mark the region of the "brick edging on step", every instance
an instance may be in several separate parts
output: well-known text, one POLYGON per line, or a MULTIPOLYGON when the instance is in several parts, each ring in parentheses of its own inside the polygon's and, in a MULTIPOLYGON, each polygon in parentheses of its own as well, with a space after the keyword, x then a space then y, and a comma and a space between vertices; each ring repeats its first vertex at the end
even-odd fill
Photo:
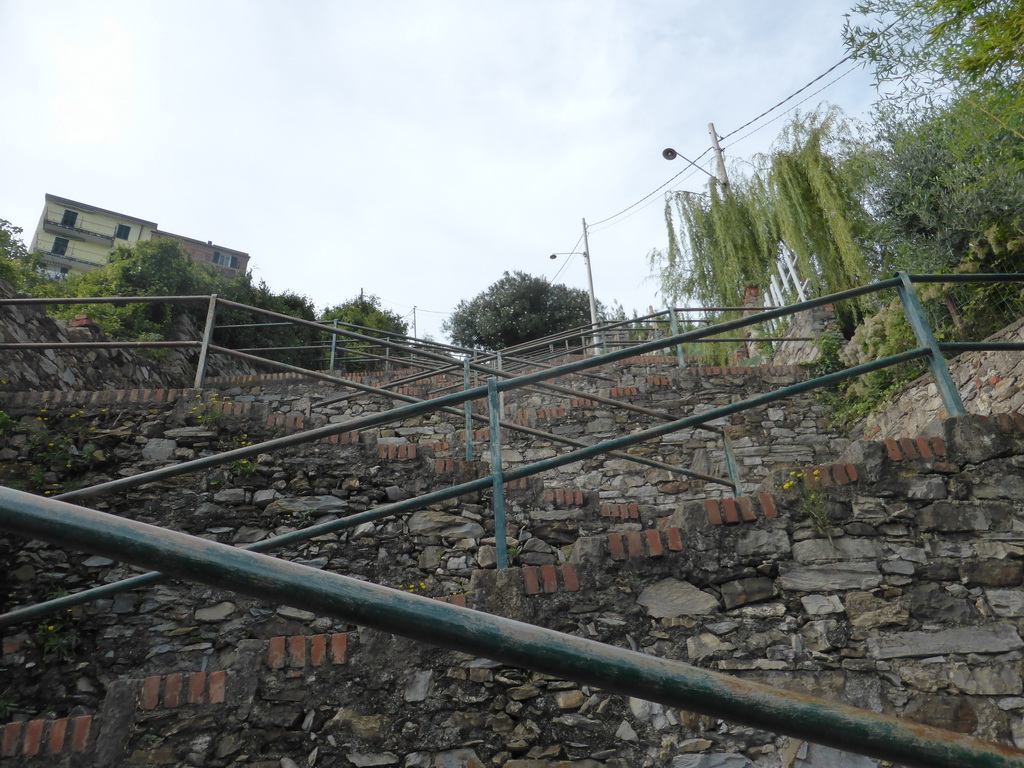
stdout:
POLYGON ((139 704, 140 709, 151 710, 159 707, 174 708, 185 705, 216 704, 224 704, 226 697, 226 669, 211 672, 179 673, 149 676, 144 679, 139 704))
POLYGON ((607 539, 610 557, 614 561, 622 561, 639 557, 660 558, 669 552, 678 552, 684 550, 683 530, 677 527, 662 527, 622 533, 615 533, 607 534, 607 539))
POLYGON ((0 757, 11 758, 19 756, 32 757, 40 755, 53 755, 70 752, 79 753, 86 751, 92 729, 94 715, 83 715, 72 718, 40 719, 7 723, 3 728, 2 745, 0 757))
POLYGON ((333 633, 329 634, 285 636, 276 636, 269 639, 265 662, 267 667, 277 670, 286 668, 295 669, 302 669, 308 664, 313 667, 325 666, 329 660, 331 665, 347 664, 348 652, 348 633, 333 633))
POLYGON ((116 405, 153 403, 164 403, 171 404, 180 398, 197 391, 191 388, 151 389, 115 390, 75 391, 54 390, 44 391, 0 393, 0 400, 9 408, 28 407, 40 405, 116 405))
POLYGON ((556 567, 552 564, 537 566, 524 566, 520 569, 523 576, 524 590, 526 595, 551 594, 559 591, 568 592, 580 592, 580 585, 575 566, 569 562, 556 567))
POLYGON ((755 496, 729 497, 718 499, 705 499, 704 503, 710 525, 737 524, 744 522, 756 522, 758 510, 765 519, 774 519, 780 516, 772 494, 760 493, 755 496))

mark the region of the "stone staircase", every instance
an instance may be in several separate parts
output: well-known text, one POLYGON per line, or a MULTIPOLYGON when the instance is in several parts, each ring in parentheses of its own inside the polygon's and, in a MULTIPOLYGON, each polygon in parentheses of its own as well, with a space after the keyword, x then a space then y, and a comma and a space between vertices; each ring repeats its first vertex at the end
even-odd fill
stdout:
MULTIPOLYGON (((740 493, 620 459, 590 459, 506 485, 512 567, 497 571, 489 495, 484 493, 289 546, 279 556, 458 605, 1008 743, 1024 743, 1021 632, 1024 628, 1024 416, 1012 414, 937 423, 931 433, 897 440, 852 442, 831 432, 815 401, 802 397, 724 419, 744 474, 740 493)), ((1 751, 6 766, 179 765, 244 768, 298 765, 543 768, 664 765, 680 768, 881 765, 776 735, 401 639, 362 627, 196 585, 162 585, 74 609, 71 615, 4 633, 1 691, 8 710, 1 751), (79 644, 62 650, 61 633, 79 644)), ((433 416, 330 439, 253 461, 252 468, 205 471, 97 501, 97 508, 229 543, 245 543, 489 474, 489 461, 466 462, 461 422, 433 416)), ((97 480, 385 409, 388 401, 370 394, 318 407, 340 394, 330 386, 282 375, 214 380, 214 390, 7 394, 0 407, 17 418, 97 433, 110 459, 83 472, 80 482, 97 480), (211 424, 194 424, 196 401, 211 424)), ((615 383, 572 377, 580 397, 533 393, 507 398, 507 419, 579 439, 603 439, 657 423, 652 417, 621 413, 586 397, 586 391, 687 415, 792 382, 801 374, 792 369, 685 369, 672 359, 641 358, 617 368, 615 383)), ((72 591, 132 574, 133 569, 102 559, 0 538, 10 606, 37 602, 61 585, 72 591)), ((671 435, 637 453, 716 474, 725 473, 720 444, 712 433, 671 435)), ((565 449, 503 429, 503 459, 510 468, 565 449)), ((422 398, 462 376, 405 388, 422 398)), ((475 431, 475 456, 488 456, 488 430, 475 431)), ((13 445, 7 461, 22 462, 29 446, 13 445)))

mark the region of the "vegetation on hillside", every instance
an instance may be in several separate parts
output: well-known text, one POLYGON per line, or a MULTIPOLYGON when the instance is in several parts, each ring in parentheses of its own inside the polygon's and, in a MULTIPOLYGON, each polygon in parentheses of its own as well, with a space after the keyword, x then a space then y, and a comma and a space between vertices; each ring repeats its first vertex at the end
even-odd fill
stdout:
MULTIPOLYGON (((382 307, 380 299, 373 294, 361 295, 345 302, 326 309, 319 315, 322 321, 339 321, 337 323, 355 327, 349 329, 361 335, 384 339, 397 336, 401 337, 407 335, 408 325, 399 315, 382 307)), ((361 371, 379 367, 380 361, 366 355, 383 355, 386 351, 370 342, 343 337, 339 337, 336 344, 336 366, 348 371, 361 371)))
MULTIPOLYGON (((1020 272, 1024 263, 1024 8, 1020 0, 866 0, 856 6, 844 32, 849 51, 874 69, 879 84, 886 86, 871 120, 857 125, 831 108, 793 117, 770 151, 731 171, 728 188, 712 179, 705 194, 671 193, 666 203, 668 248, 651 253, 665 297, 719 305, 740 303, 747 285, 764 286, 783 252, 792 256, 813 295, 824 295, 890 276, 897 270, 933 273, 1020 272)), ((923 286, 918 292, 940 339, 979 339, 1024 313, 1024 293, 1019 284, 958 285, 923 286)), ((828 341, 821 371, 897 353, 916 345, 900 308, 887 297, 868 297, 838 306, 840 331, 850 342, 842 349, 828 341)), ((881 402, 923 369, 909 365, 878 372, 834 393, 834 402, 850 419, 881 402)))
MULTIPOLYGON (((20 238, 21 230, 0 219, 0 276, 16 289, 39 297, 82 297, 207 296, 214 293, 224 299, 308 321, 335 320, 402 335, 407 328, 400 318, 381 308, 376 297, 354 299, 318 313, 309 298, 288 291, 276 292, 263 281, 254 284, 251 274, 229 276, 215 267, 193 261, 178 243, 169 239, 141 241, 131 246, 119 245, 106 265, 89 272, 73 273, 61 279, 48 278, 42 270, 42 255, 28 253, 20 238)), ((245 350, 285 363, 316 369, 327 367, 328 335, 309 326, 282 325, 277 321, 244 309, 220 308, 216 320, 218 326, 213 343, 234 349, 245 350)), ((88 314, 110 338, 117 340, 162 340, 182 337, 181 321, 190 319, 195 329, 203 327, 207 312, 207 302, 182 303, 54 305, 48 309, 53 316, 68 320, 79 314, 88 314)))

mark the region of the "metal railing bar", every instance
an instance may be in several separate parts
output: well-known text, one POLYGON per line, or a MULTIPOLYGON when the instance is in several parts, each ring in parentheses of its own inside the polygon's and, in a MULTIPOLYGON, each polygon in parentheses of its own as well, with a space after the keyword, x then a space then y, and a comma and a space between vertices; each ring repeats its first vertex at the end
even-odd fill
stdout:
POLYGON ((957 352, 956 353, 968 351, 997 351, 1001 350, 1012 351, 1024 351, 1024 342, 939 342, 938 345, 942 351, 957 352))
MULTIPOLYGON (((506 482, 598 455, 605 444, 614 443, 625 446, 727 416, 737 412, 832 384, 906 361, 928 356, 931 352, 924 347, 861 365, 718 408, 700 415, 688 417, 673 424, 657 426, 633 435, 506 471, 506 482)), ((248 545, 253 550, 271 549, 364 523, 374 521, 490 487, 492 477, 486 477, 412 499, 394 503, 336 520, 319 524, 248 545)), ((108 595, 116 585, 127 585, 113 591, 133 588, 161 580, 159 575, 146 574, 108 585, 91 589, 0 615, 0 628, 16 623, 10 617, 16 616, 18 622, 108 595)), ((258 445, 234 450, 218 456, 230 456, 230 460, 247 457, 255 452, 265 452, 268 445, 289 440, 295 435, 258 445)), ((166 469, 144 473, 144 483, 167 476, 166 469)), ((55 496, 54 500, 65 501, 80 497, 81 490, 55 496)), ((125 478, 101 485, 121 484, 135 478, 125 478)), ((187 463, 194 465, 217 457, 207 457, 187 463)))
MULTIPOLYGON (((384 391, 374 387, 281 363, 267 360, 210 344, 210 352, 217 352, 255 361, 284 370, 300 372, 311 377, 351 386, 369 392, 407 401, 410 405, 336 424, 329 425, 173 465, 67 492, 53 497, 65 501, 92 497, 114 491, 128 489, 142 484, 228 463, 269 451, 315 441, 341 432, 365 429, 416 416, 486 396, 487 386, 479 387, 433 400, 425 400, 408 395, 384 391)), ((508 422, 502 422, 503 426, 554 441, 575 445, 577 441, 508 422)), ((644 463, 651 460, 622 454, 622 458, 644 463)), ((719 479, 708 476, 698 478, 714 482, 724 482, 719 479)), ((672 471, 687 473, 691 471, 675 467, 672 471)), ((449 412, 462 417, 461 412, 453 408, 449 412)), ((499 389, 509 382, 498 382, 499 389)))
MULTIPOLYGON (((253 456, 266 451, 300 444, 347 431, 370 428, 389 421, 414 417, 442 407, 456 405, 485 396, 486 387, 476 387, 433 400, 418 402, 385 412, 338 424, 333 424, 249 446, 132 476, 61 494, 55 497, 64 500, 86 498, 110 491, 133 487, 141 483, 253 456)), ((497 382, 498 391, 509 391, 517 388, 636 355, 638 350, 653 351, 704 336, 723 326, 742 327, 836 301, 878 291, 901 284, 900 277, 810 300, 801 304, 756 314, 720 325, 686 332, 677 336, 648 342, 626 350, 608 353, 598 358, 583 359, 546 371, 497 382)), ((308 376, 339 382, 354 388, 400 398, 405 397, 376 388, 299 368, 308 376)), ((246 358, 251 356, 211 345, 211 350, 246 358)), ((267 310, 257 310, 270 316, 289 317, 267 310)), ((254 358, 268 364, 281 367, 286 364, 254 358)), ((927 350, 918 350, 918 357, 931 353, 927 350)), ((224 302, 238 306, 235 302, 224 302)))
POLYGON ((961 768, 974 765, 995 768, 1020 768, 1024 761, 1022 750, 789 691, 547 629, 410 594, 111 515, 9 489, 0 489, 0 521, 6 531, 146 567, 156 563, 164 573, 365 626, 594 686, 613 693, 635 697, 858 753, 922 768, 961 768))
MULTIPOLYGON (((759 313, 724 323, 641 344, 626 350, 613 351, 595 358, 588 358, 544 371, 498 382, 498 391, 508 391, 526 385, 541 383, 549 379, 627 358, 648 351, 656 351, 681 342, 697 339, 733 328, 743 327, 844 299, 878 291, 901 284, 900 277, 822 297, 789 307, 759 313)), ((189 467, 183 472, 248 457, 271 447, 286 447, 342 432, 378 425, 377 416, 344 423, 331 425, 265 442, 257 446, 242 447, 225 453, 190 461, 176 467, 189 467)), ((487 387, 477 387, 437 399, 417 403, 387 412, 390 420, 416 416, 444 406, 455 405, 484 396, 487 387)), ((138 475, 63 494, 56 498, 82 498, 111 490, 133 487, 138 475)), ((351 336, 357 335, 267 310, 250 307, 226 300, 220 300, 225 306, 251 310, 257 313, 323 329, 328 332, 351 336)), ((309 376, 334 381, 358 389, 401 398, 398 394, 303 369, 297 369, 309 376)), ((159 473, 152 478, 173 476, 175 467, 157 469, 143 475, 159 473)), ((211 345, 211 350, 242 357, 254 357, 228 349, 211 345)), ((258 363, 271 364, 268 360, 254 358, 258 363)), ((274 366, 286 365, 274 362, 274 366)))
POLYGON ((227 308, 248 311, 256 314, 292 322, 293 324, 313 328, 321 332, 369 343, 427 359, 433 359, 448 364, 455 364, 457 361, 451 357, 416 349, 385 339, 374 337, 324 325, 318 322, 293 317, 285 314, 243 304, 224 299, 220 299, 219 304, 227 308))
MULTIPOLYGON (((634 456, 616 451, 611 451, 610 456, 668 471, 699 480, 724 485, 735 489, 735 485, 732 481, 644 457, 634 456)), ((499 423, 502 428, 507 429, 565 445, 582 448, 591 445, 580 441, 501 419, 499 423)), ((412 403, 437 403, 439 399, 431 400, 409 395, 384 391, 372 386, 359 384, 365 391, 390 397, 412 403)), ((269 361, 264 361, 269 365, 283 369, 303 372, 306 370, 288 364, 269 361)), ((456 416, 464 417, 465 413, 452 406, 439 405, 437 409, 456 416)), ((246 358, 246 354, 217 347, 211 346, 211 350, 246 358)), ((345 381, 329 375, 308 371, 308 375, 327 380, 345 381)), ((489 423, 489 417, 470 412, 470 418, 478 422, 489 423)), ((721 427, 699 426, 697 428, 713 432, 722 432, 721 427)), ((651 415, 675 420, 675 416, 652 411, 651 415)), ((269 441, 250 447, 266 449, 273 441, 269 441)), ((477 388, 483 391, 486 398, 487 386, 477 388)), ((53 498, 65 499, 65 495, 58 495, 53 498)), ((378 426, 391 422, 386 421, 373 426, 378 426)), ((394 413, 396 408, 383 413, 394 413)), ((186 473, 191 470, 185 469, 181 473, 186 473)), ((239 457, 233 456, 230 460, 235 460, 239 457)), ((80 489, 74 493, 90 489, 80 489)), ((393 421, 403 420, 396 417, 393 421)))
POLYGON ((1022 282, 1022 273, 964 273, 962 274, 946 274, 942 275, 924 274, 908 274, 910 281, 916 283, 980 283, 1003 282, 1022 282))
POLYGON ((171 348, 196 347, 201 346, 202 341, 194 340, 192 341, 110 341, 88 342, 20 342, 0 343, 0 350, 9 350, 14 351, 20 349, 28 350, 39 349, 69 349, 78 348, 89 349, 112 348, 171 348))
POLYGON ((16 298, 0 298, 0 306, 7 305, 87 304, 104 304, 125 305, 135 303, 193 302, 209 303, 210 294, 203 295, 167 296, 99 297, 38 297, 16 298))

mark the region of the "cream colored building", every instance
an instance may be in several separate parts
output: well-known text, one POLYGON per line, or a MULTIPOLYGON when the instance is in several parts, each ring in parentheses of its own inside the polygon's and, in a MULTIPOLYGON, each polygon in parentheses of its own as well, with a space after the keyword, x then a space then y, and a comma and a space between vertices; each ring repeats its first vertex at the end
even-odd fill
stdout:
POLYGON ((44 209, 29 250, 43 254, 48 272, 55 275, 78 271, 88 271, 105 264, 118 244, 130 245, 149 238, 157 227, 156 223, 46 193, 44 209))
POLYGON ((177 240, 195 261, 215 265, 226 275, 245 274, 250 257, 247 253, 159 230, 157 223, 46 193, 45 206, 33 238, 30 250, 43 254, 47 273, 53 276, 65 275, 71 272, 89 271, 106 264, 110 256, 119 244, 131 245, 141 240, 164 238, 177 240))

